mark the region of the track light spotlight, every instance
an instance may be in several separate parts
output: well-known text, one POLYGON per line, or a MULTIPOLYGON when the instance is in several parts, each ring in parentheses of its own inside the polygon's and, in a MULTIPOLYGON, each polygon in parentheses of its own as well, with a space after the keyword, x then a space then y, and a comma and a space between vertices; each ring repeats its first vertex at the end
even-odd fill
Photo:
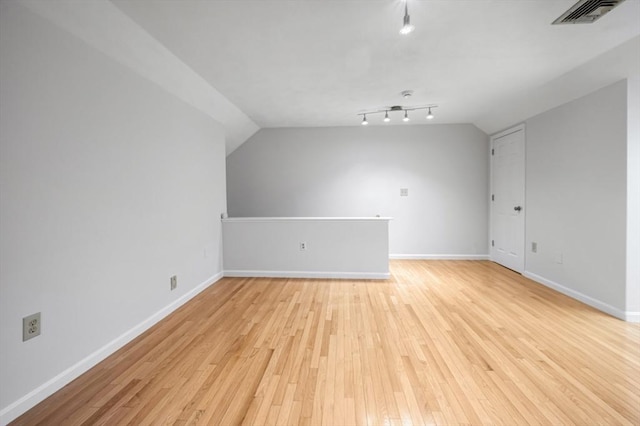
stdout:
POLYGON ((410 16, 408 13, 408 0, 405 0, 405 14, 403 20, 403 25, 401 29, 400 30, 400 34, 404 35, 408 34, 414 30, 415 28, 410 22, 410 16))
POLYGON ((408 122, 410 120, 408 116, 408 112, 406 109, 405 112, 403 120, 404 122, 408 122))
POLYGON ((368 120, 367 122, 366 114, 364 114, 363 117, 362 123, 360 124, 364 125, 368 125, 368 120))
POLYGON ((431 107, 428 108, 428 113, 426 117, 426 119, 430 120, 434 118, 434 116, 431 111, 431 107))
POLYGON ((389 119, 388 111, 385 111, 385 116, 383 120, 385 122, 390 122, 390 117, 389 119))

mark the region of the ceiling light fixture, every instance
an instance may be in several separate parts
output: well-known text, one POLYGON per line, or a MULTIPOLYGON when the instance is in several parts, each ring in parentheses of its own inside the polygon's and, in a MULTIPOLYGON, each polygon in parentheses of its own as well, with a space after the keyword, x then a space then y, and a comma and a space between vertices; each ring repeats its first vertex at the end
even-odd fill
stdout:
POLYGON ((415 28, 410 22, 410 16, 408 13, 408 0, 405 0, 405 14, 403 20, 403 25, 401 29, 400 30, 400 34, 404 35, 408 34, 414 30, 415 28))
POLYGON ((433 116, 431 109, 433 107, 429 107, 428 109, 428 113, 426 117, 426 119, 430 120, 434 118, 434 114, 433 116))
POLYGON ((434 116, 431 109, 439 107, 437 105, 432 104, 424 106, 408 106, 408 107, 396 105, 397 106, 388 106, 375 110, 367 111, 358 113, 357 115, 363 115, 362 125, 368 124, 367 115, 376 114, 380 113, 380 114, 384 113, 384 117, 383 121, 387 123, 391 121, 389 114, 389 112, 394 112, 398 111, 404 113, 403 121, 406 122, 410 121, 408 114, 409 111, 422 110, 427 110, 428 112, 426 116, 427 120, 432 120, 434 116))

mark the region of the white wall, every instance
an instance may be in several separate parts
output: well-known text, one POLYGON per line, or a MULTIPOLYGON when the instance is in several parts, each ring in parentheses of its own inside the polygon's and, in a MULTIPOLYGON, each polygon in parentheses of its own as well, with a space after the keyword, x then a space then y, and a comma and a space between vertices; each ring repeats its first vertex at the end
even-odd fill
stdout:
POLYGON ((7 422, 122 343, 151 318, 215 279, 222 270, 220 213, 226 210, 224 137, 219 126, 209 117, 17 3, 1 1, 0 6, 0 340, 0 423, 7 422), (42 312, 42 335, 22 343, 21 318, 35 312, 42 312), (178 275, 178 290, 169 291, 169 276, 178 275))
POLYGON ((627 89, 625 80, 534 117, 526 121, 526 232, 527 248, 526 273, 563 287, 575 297, 588 301, 612 313, 625 311, 626 269, 627 145, 627 89), (537 242, 537 253, 531 253, 531 242, 537 242))
POLYGON ((355 279, 386 279, 390 277, 389 270, 388 218, 370 218, 231 218, 223 220, 224 260, 225 276, 256 277, 338 278, 355 279), (303 242, 305 247, 301 248, 303 242))
POLYGON ((488 136, 472 125, 445 125, 431 124, 410 126, 374 126, 362 127, 262 129, 227 157, 227 187, 229 215, 242 217, 261 216, 327 216, 362 217, 379 215, 393 217, 390 226, 390 254, 439 256, 486 256, 488 252, 488 136), (400 188, 409 188, 409 197, 400 197, 400 188))
MULTIPOLYGON (((227 154, 231 152, 260 128, 250 118, 209 83, 140 26, 120 9, 122 2, 117 6, 109 0, 57 0, 53 1, 31 0, 20 0, 20 4, 82 40, 90 46, 103 53, 136 73, 153 82, 178 98, 216 120, 224 129, 227 154)), ((145 1, 145 8, 150 5, 145 1)))

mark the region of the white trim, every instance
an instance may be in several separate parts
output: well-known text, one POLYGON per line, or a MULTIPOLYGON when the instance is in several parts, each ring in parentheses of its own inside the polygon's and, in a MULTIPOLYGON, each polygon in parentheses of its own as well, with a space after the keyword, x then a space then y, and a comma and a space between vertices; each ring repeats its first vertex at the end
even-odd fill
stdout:
MULTIPOLYGON (((637 219, 640 215, 640 192, 636 189, 640 187, 640 122, 636 119, 640 112, 640 76, 635 76, 627 79, 627 172, 626 237, 626 308, 640 309, 640 263, 636 260, 640 258, 640 223, 637 219)), ((627 312, 629 317, 628 321, 640 322, 640 312, 627 312)))
MULTIPOLYGON (((497 133, 495 133, 491 135, 491 139, 495 139, 503 137, 521 130, 525 130, 526 128, 526 123, 524 122, 513 126, 512 126, 497 133)), ((493 141, 491 141, 492 148, 493 148, 493 144, 492 146, 493 141)))
POLYGON ((390 278, 390 273, 356 272, 331 272, 309 271, 271 271, 249 270, 224 270, 224 277, 238 277, 283 278, 308 278, 331 279, 362 279, 385 280, 390 278))
POLYGON ((489 254, 390 254, 389 257, 391 259, 406 260, 413 259, 436 260, 489 260, 489 254))
POLYGON ((625 316, 624 320, 628 322, 635 323, 640 323, 640 312, 635 312, 625 311, 625 316))
POLYGON ((313 221, 333 222, 338 221, 388 221, 392 220, 392 217, 231 217, 229 218, 223 218, 221 222, 253 222, 257 223, 270 222, 290 222, 313 221))
POLYGON ((631 312, 623 311, 615 307, 577 291, 547 279, 529 271, 524 271, 523 276, 546 286, 592 307, 619 319, 631 322, 640 322, 640 312, 631 312))
POLYGON ((99 363, 166 317, 201 292, 218 281, 223 277, 224 273, 220 272, 207 279, 196 287, 129 330, 78 362, 17 400, 0 411, 0 424, 4 425, 15 419, 99 363))

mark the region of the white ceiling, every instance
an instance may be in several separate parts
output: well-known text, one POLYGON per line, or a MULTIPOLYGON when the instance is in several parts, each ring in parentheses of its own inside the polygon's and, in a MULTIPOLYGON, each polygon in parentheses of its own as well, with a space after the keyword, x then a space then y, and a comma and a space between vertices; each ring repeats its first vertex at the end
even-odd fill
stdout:
MULTIPOLYGON (((627 0, 595 24, 551 26, 551 22, 574 4, 575 0, 409 0, 409 14, 417 30, 405 37, 398 34, 402 21, 404 2, 399 0, 111 0, 114 4, 246 114, 261 127, 340 126, 359 124, 358 112, 390 105, 412 105, 437 104, 435 123, 473 123, 490 134, 564 100, 567 95, 559 84, 578 69, 590 61, 589 75, 599 76, 598 67, 606 69, 609 59, 598 66, 597 57, 640 35, 640 0, 627 0), (406 89, 414 90, 414 96, 406 102, 399 94, 406 89)), ((572 90, 586 93, 609 82, 575 75, 581 86, 572 90)), ((630 54, 628 48, 623 53, 624 67, 638 68, 640 52, 630 54)), ((425 123, 423 115, 417 113, 412 123, 425 123)), ((381 118, 369 117, 372 124, 381 123, 381 118)))

